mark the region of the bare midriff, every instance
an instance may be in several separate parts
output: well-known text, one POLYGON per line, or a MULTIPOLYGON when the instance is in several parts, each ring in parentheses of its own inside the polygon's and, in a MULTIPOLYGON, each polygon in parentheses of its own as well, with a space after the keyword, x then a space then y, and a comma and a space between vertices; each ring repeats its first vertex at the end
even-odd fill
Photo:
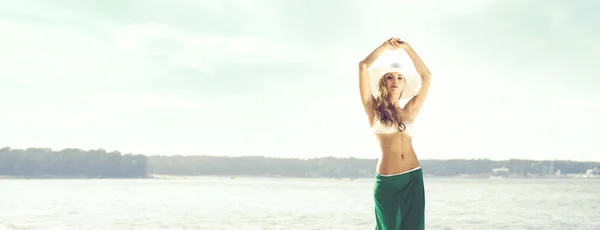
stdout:
POLYGON ((396 132, 398 133, 384 134, 377 134, 376 137, 381 149, 381 154, 377 166, 377 173, 381 175, 388 175, 402 173, 420 166, 418 159, 412 145, 412 137, 402 132, 396 132))

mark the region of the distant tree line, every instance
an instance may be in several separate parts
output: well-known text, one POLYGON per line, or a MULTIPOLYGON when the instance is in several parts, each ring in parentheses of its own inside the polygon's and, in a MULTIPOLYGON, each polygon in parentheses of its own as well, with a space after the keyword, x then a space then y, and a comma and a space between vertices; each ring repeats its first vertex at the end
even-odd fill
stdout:
POLYGON ((522 176, 533 175, 548 175, 553 174, 559 169, 561 174, 578 174, 585 173, 587 169, 592 169, 596 167, 600 168, 600 162, 560 161, 562 160, 550 161, 538 161, 532 160, 514 159, 498 161, 494 161, 487 159, 475 159, 471 160, 459 159, 455 159, 451 160, 425 160, 421 161, 422 167, 430 174, 442 176, 450 176, 462 174, 478 175, 479 174, 490 174, 493 168, 507 168, 512 173, 522 176))
POLYGON ((315 177, 361 177, 370 176, 375 169, 376 161, 366 159, 323 157, 324 158, 303 159, 279 158, 256 156, 230 157, 206 156, 184 156, 177 155, 173 156, 150 156, 151 167, 151 171, 156 174, 181 175, 212 175, 231 176, 238 175, 263 176, 315 177))
MULTIPOLYGON (((230 176, 244 175, 253 176, 319 177, 340 178, 351 178, 370 177, 374 176, 377 159, 340 158, 329 157, 306 159, 279 158, 256 156, 230 157, 223 157, 199 155, 185 156, 178 155, 168 156, 148 156, 136 154, 122 154, 118 151, 108 152, 102 149, 85 151, 78 149, 64 149, 56 152, 46 148, 13 149, 7 147, 0 149, 0 176, 38 177, 75 177, 98 178, 145 178, 153 174, 176 175, 207 175, 230 176)), ((600 162, 552 161, 515 160, 495 161, 484 159, 466 160, 460 159, 454 160, 420 160, 426 174, 441 176, 490 174, 493 168, 507 167, 510 172, 525 176, 530 174, 549 175, 560 169, 562 174, 574 173, 583 173, 588 169, 596 167, 600 168, 600 162)))
POLYGON ((65 149, 58 151, 53 151, 47 148, 31 148, 23 150, 6 147, 0 150, 0 175, 4 175, 22 177, 57 177, 112 178, 139 178, 148 176, 148 158, 143 155, 122 154, 119 152, 107 152, 103 149, 86 151, 78 149, 65 149))
MULTIPOLYGON (((150 156, 151 171, 157 174, 180 175, 214 175, 231 176, 238 175, 271 176, 314 177, 349 178, 373 177, 376 169, 377 159, 337 158, 329 157, 306 159, 296 159, 246 156, 240 157, 194 156, 150 156)), ((494 161, 486 159, 477 159, 471 160, 458 159, 454 160, 420 160, 421 165, 425 173, 438 176, 453 176, 462 174, 479 175, 491 174, 493 168, 507 167, 512 173, 523 176, 535 174, 540 175, 552 174, 557 170, 561 170, 561 174, 584 173, 588 169, 596 167, 600 168, 600 162, 552 161, 541 161, 513 159, 502 161, 494 161)))

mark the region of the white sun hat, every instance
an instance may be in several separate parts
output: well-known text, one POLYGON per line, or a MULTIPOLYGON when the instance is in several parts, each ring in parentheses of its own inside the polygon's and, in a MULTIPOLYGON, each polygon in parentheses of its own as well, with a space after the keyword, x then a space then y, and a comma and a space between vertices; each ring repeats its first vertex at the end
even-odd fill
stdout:
POLYGON ((369 69, 369 74, 371 85, 371 91, 374 96, 377 96, 379 89, 379 82, 382 77, 387 73, 391 72, 395 72, 399 73, 404 77, 405 81, 404 88, 401 95, 400 99, 404 99, 412 97, 418 94, 421 88, 422 81, 418 73, 414 73, 409 71, 405 68, 403 68, 401 64, 397 62, 393 62, 383 67, 373 67, 369 69))

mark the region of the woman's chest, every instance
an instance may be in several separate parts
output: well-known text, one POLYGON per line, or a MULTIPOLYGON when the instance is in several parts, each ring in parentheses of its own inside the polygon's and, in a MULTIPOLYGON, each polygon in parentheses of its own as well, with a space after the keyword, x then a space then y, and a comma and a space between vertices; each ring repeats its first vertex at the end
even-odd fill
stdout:
POLYGON ((401 109, 397 109, 396 112, 396 119, 400 122, 404 123, 411 122, 413 120, 410 113, 408 111, 401 109))

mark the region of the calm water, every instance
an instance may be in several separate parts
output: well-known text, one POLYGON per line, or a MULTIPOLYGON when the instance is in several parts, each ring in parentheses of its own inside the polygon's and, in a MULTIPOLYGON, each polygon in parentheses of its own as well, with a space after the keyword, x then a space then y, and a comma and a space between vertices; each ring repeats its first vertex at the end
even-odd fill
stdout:
MULTIPOLYGON (((0 229, 79 229, 83 230, 108 229, 282 229, 332 229, 357 230, 374 229, 372 197, 372 181, 367 179, 354 180, 302 179, 198 177, 198 178, 131 180, 0 180, 0 229)), ((561 180, 523 179, 501 180, 426 178, 427 214, 427 229, 459 230, 554 229, 560 230, 575 229, 600 229, 600 180, 561 180)))

